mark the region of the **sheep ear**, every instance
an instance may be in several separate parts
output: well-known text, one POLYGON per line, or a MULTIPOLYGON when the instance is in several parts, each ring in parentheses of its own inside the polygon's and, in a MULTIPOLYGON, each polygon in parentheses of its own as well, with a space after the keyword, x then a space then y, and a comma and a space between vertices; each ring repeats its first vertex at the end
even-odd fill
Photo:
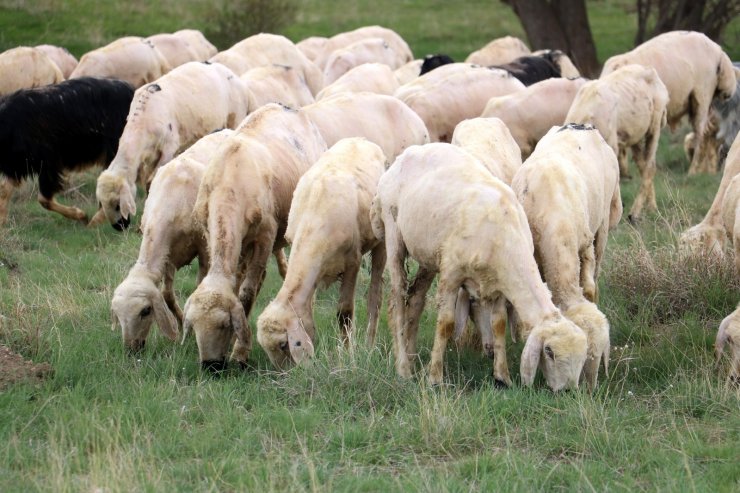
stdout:
POLYGON ((230 317, 231 315, 231 323, 234 331, 239 340, 249 349, 251 349, 251 333, 247 319, 242 306, 240 303, 235 303, 231 310, 230 317))
POLYGON ((296 364, 300 365, 307 362, 314 357, 314 347, 310 337, 301 325, 297 318, 291 322, 287 328, 287 332, 289 349, 292 358, 296 364))
POLYGON ((134 190, 131 190, 131 186, 127 183, 125 183, 121 190, 120 197, 120 210, 121 216, 130 219, 136 214, 135 191, 135 184, 134 186, 134 190))
POLYGON ((727 331, 732 315, 728 315, 721 323, 716 337, 715 345, 715 349, 716 361, 719 362, 722 354, 725 343, 729 340, 729 335, 727 331))
POLYGON ((111 331, 115 331, 120 327, 120 323, 116 314, 114 310, 111 308, 110 312, 111 322, 111 331))
POLYGON ((533 331, 528 338, 522 353, 520 365, 520 376, 524 385, 529 386, 533 384, 537 369, 539 364, 543 343, 542 338, 538 331, 533 331))
POLYGON ((465 289, 459 288, 455 308, 455 317, 454 340, 459 341, 463 334, 469 317, 470 309, 470 301, 468 293, 465 289))
POLYGON ((174 316, 166 305, 163 297, 160 292, 154 301, 153 306, 154 313, 157 324, 164 335, 172 341, 176 341, 178 336, 177 322, 174 316))

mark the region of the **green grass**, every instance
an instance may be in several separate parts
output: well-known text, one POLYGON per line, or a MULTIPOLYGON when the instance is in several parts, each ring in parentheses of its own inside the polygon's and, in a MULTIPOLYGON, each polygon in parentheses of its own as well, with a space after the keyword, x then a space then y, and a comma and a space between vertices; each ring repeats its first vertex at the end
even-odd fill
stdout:
MULTIPOLYGON (((154 330, 145 351, 136 358, 124 353, 119 332, 110 332, 109 305, 113 290, 136 259, 140 237, 133 231, 120 234, 107 227, 90 230, 43 210, 36 202, 36 184, 28 182, 14 197, 8 225, 0 233, 0 320, 0 341, 30 359, 50 362, 55 373, 38 386, 20 384, 0 393, 0 491, 554 491, 738 491, 740 487, 740 392, 725 383, 726 368, 714 369, 712 345, 717 326, 739 298, 737 285, 724 277, 727 266, 690 275, 674 252, 677 234, 702 218, 718 186, 719 176, 687 176, 681 136, 664 133, 659 150, 657 184, 659 214, 648 214, 635 228, 623 221, 611 235, 601 283, 601 306, 612 324, 611 372, 593 396, 580 391, 553 396, 539 380, 533 389, 496 390, 491 379, 491 362, 469 350, 447 352, 444 386, 429 388, 423 378, 423 364, 429 360, 435 314, 431 294, 421 326, 419 377, 407 382, 395 377, 386 320, 382 318, 377 347, 338 348, 334 314, 336 287, 317 294, 318 355, 310 367, 275 373, 259 346, 254 349, 252 368, 245 372, 233 369, 220 379, 200 372, 194 339, 175 346, 154 330)), ((340 4, 305 0, 298 23, 285 31, 294 40, 377 22, 400 31, 418 55, 443 50, 459 58, 496 36, 522 33, 509 9, 496 2, 351 1, 340 4)), ((66 45, 77 55, 123 34, 146 34, 189 26, 200 27, 208 1, 122 2, 0 0, 0 41, 4 47, 51 42, 66 45)), ((633 25, 618 2, 589 2, 601 60, 630 46, 633 25)), ((72 177, 72 190, 60 198, 94 213, 95 171, 72 177)), ((272 262, 251 322, 280 288, 280 279, 272 262)), ((357 294, 358 340, 364 340, 365 296, 369 274, 364 269, 357 294)), ((194 289, 195 265, 180 272, 176 288, 181 304, 194 289)), ((632 203, 639 179, 622 182, 626 211, 632 203)), ((521 344, 509 344, 509 363, 516 382, 521 344)))

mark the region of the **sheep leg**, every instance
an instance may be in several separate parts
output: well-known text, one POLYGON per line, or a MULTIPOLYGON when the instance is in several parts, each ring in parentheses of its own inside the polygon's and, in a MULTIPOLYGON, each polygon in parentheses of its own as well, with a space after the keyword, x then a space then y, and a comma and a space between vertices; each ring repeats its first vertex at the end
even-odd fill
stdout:
POLYGON ((176 270, 173 264, 168 264, 165 270, 164 280, 162 294, 166 304, 170 310, 175 316, 178 322, 178 326, 182 329, 183 323, 183 314, 177 302, 174 290, 174 278, 176 270))
MULTIPOLYGON (((650 145, 646 142, 632 146, 632 152, 640 172, 641 178, 640 188, 627 218, 632 222, 636 221, 640 216, 642 208, 646 205, 649 210, 657 210, 657 205, 655 200, 654 179, 656 172, 656 165, 653 152, 652 159, 648 158, 650 145)), ((655 139, 655 145, 657 145, 657 139, 655 139)))
POLYGON ((709 158, 707 151, 710 143, 708 128, 708 118, 711 100, 708 98, 692 93, 690 98, 692 126, 695 134, 695 146, 693 158, 687 174, 691 175, 709 170, 710 165, 706 162, 709 158))
POLYGON ((600 269, 607 243, 609 226, 608 221, 606 221, 596 233, 594 241, 594 268, 593 272, 594 292, 594 296, 593 303, 598 304, 599 296, 598 280, 600 273, 600 269))
POLYGON ((196 279, 196 286, 200 284, 200 283, 207 274, 209 269, 208 254, 198 254, 198 260, 199 264, 198 271, 196 279))
POLYGON ((59 203, 53 197, 46 197, 39 193, 38 198, 39 203, 46 209, 50 211, 56 212, 70 219, 79 221, 87 224, 87 215, 81 209, 71 206, 66 206, 59 203))
POLYGON ((360 262, 358 262, 348 265, 343 274, 340 289, 340 294, 337 314, 337 318, 341 332, 343 346, 348 347, 349 343, 349 338, 352 331, 354 312, 354 301, 356 282, 360 267, 360 262))
POLYGON ((506 300, 503 296, 499 296, 494 302, 492 309, 492 321, 494 337, 493 344, 494 366, 493 374, 496 384, 500 386, 511 387, 512 383, 508 367, 506 348, 506 327, 507 315, 506 300))
POLYGON ((372 261, 370 285, 368 289, 368 298, 367 302, 368 310, 368 317, 367 342, 368 346, 373 346, 378 325, 380 308, 382 301, 383 273, 386 261, 385 246, 381 241, 371 252, 372 261))
POLYGON ((407 346, 407 353, 410 357, 416 357, 416 348, 418 337, 418 330, 420 318, 424 308, 425 304, 426 295, 434 279, 436 272, 424 268, 420 266, 413 282, 408 291, 408 296, 406 302, 406 323, 405 327, 407 346))
POLYGON ((595 282, 595 266, 596 262, 595 257, 595 248, 593 243, 584 249, 580 254, 580 284, 583 290, 584 297, 589 301, 596 303, 597 297, 597 290, 595 282))
POLYGON ((404 378, 411 378, 411 368, 406 346, 405 319, 405 300, 408 282, 404 265, 404 260, 406 256, 406 248, 400 236, 397 225, 391 221, 384 221, 386 224, 385 235, 388 263, 391 285, 391 293, 388 306, 389 314, 389 320, 393 337, 393 347, 395 355, 395 364, 398 375, 404 378))
POLYGON ((455 322, 455 304, 457 299, 458 289, 461 283, 454 283, 449 279, 443 277, 440 281, 438 288, 438 312, 434 343, 432 351, 428 375, 429 383, 433 385, 441 384, 443 380, 443 371, 444 355, 448 341, 454 332, 455 322))
POLYGON ((287 266, 288 264, 286 256, 283 249, 281 248, 272 252, 274 256, 276 261, 278 270, 281 277, 284 281, 287 273, 287 266))
POLYGON ((7 219, 9 207, 9 203, 12 196, 13 191, 16 185, 15 183, 6 177, 2 176, 4 177, 0 177, 0 227, 4 224, 7 219))
POLYGON ((97 212, 95 214, 90 220, 87 225, 89 227, 95 227, 99 225, 104 223, 106 220, 105 211, 101 208, 99 208, 97 212))
POLYGON ((629 164, 627 154, 627 148, 624 146, 619 146, 619 150, 617 155, 618 159, 620 173, 620 177, 624 179, 630 179, 632 178, 629 172, 629 164))

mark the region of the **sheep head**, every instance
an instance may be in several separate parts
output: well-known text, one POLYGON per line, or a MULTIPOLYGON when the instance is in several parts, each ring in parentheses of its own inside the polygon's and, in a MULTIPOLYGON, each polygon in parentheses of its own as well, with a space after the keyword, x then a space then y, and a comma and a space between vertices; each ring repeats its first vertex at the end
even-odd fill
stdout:
POLYGON ((113 330, 117 325, 121 325, 124 346, 132 352, 140 351, 144 346, 153 321, 155 321, 164 335, 173 341, 177 339, 178 333, 178 325, 175 317, 166 305, 162 294, 151 279, 144 277, 134 277, 130 276, 119 285, 115 290, 111 304, 111 316, 113 320, 113 330))
POLYGON ((728 316, 721 322, 717 335, 715 343, 715 353, 718 364, 720 362, 725 345, 729 344, 731 351, 731 366, 729 376, 730 380, 737 384, 740 384, 740 308, 728 316))
POLYGON ((565 317, 575 323, 587 336, 587 358, 583 368, 582 377, 586 382, 590 390, 594 389, 597 383, 599 362, 603 361, 605 376, 608 372, 609 354, 610 350, 609 329, 609 323, 603 313, 598 310, 597 306, 593 303, 587 301, 570 306, 564 313, 565 317))
POLYGON ((684 254, 691 255, 706 255, 719 258, 724 257, 724 250, 727 238, 727 234, 723 225, 712 225, 700 223, 682 233, 679 239, 679 245, 680 249, 684 254))
POLYGON ((129 226, 131 219, 136 213, 136 205, 135 200, 136 186, 130 183, 122 176, 113 173, 108 170, 100 174, 97 182, 96 195, 98 201, 107 219, 116 230, 121 231, 129 226))
POLYGON ((234 293, 232 287, 224 280, 215 281, 207 276, 190 297, 186 303, 184 313, 184 333, 194 330, 198 347, 200 360, 203 368, 214 371, 223 370, 226 364, 226 356, 235 335, 246 348, 247 352, 251 349, 251 334, 246 316, 242 305, 234 293))
POLYGON ((554 391, 558 391, 564 388, 572 387, 577 388, 580 375, 587 356, 587 338, 583 331, 572 322, 558 314, 557 318, 546 321, 534 327, 527 339, 521 358, 520 371, 522 380, 525 385, 532 385, 538 367, 542 369, 548 385, 554 391))
POLYGON ((299 365, 311 359, 314 353, 312 338, 304 328, 299 317, 288 307, 287 309, 276 301, 273 301, 263 312, 258 319, 257 326, 257 340, 275 366, 280 369, 286 369, 294 363, 299 365))

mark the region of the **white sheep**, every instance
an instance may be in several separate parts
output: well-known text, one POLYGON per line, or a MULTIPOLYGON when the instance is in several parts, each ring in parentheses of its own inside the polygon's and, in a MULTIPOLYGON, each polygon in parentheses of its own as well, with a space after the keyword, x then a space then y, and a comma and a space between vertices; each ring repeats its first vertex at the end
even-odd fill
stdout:
POLYGON ((656 171, 656 152, 661 129, 666 124, 666 106, 669 96, 665 87, 654 68, 633 64, 623 66, 597 80, 588 82, 580 88, 565 119, 565 123, 591 124, 597 128, 619 158, 621 174, 625 174, 627 169, 626 154, 629 148, 640 172, 641 178, 640 188, 631 208, 628 216, 631 221, 638 219, 644 205, 651 210, 657 210, 655 194, 654 179, 656 171))
POLYGON ((65 79, 69 77, 78 64, 78 60, 65 48, 48 44, 35 46, 35 48, 45 53, 60 69, 65 79))
POLYGON ((690 174, 712 169, 713 165, 706 157, 708 116, 713 97, 728 99, 734 94, 736 83, 732 62, 719 45, 701 33, 690 31, 674 31, 659 35, 643 43, 629 52, 609 58, 605 63, 602 72, 602 77, 627 64, 640 64, 654 68, 667 90, 670 98, 667 107, 667 118, 671 129, 675 129, 683 115, 689 115, 697 143, 696 149, 689 170, 690 174))
POLYGON ((555 65, 559 68, 561 77, 569 79, 573 79, 581 77, 580 72, 569 57, 565 53, 560 50, 543 49, 532 52, 530 56, 546 56, 552 60, 555 65))
POLYGON ((39 49, 30 47, 16 47, 0 53, 0 96, 6 95, 22 89, 27 89, 60 82, 64 79, 64 75, 57 65, 45 52, 39 49))
POLYGON ((622 206, 619 183, 619 170, 616 155, 593 126, 567 125, 563 127, 555 127, 543 137, 532 154, 524 163, 513 178, 512 187, 525 211, 534 242, 535 257, 555 303, 565 315, 586 333, 588 340, 588 356, 583 371, 585 380, 592 390, 596 385, 599 363, 603 360, 605 374, 608 370, 609 348, 609 325, 606 318, 596 305, 598 301, 598 277, 610 230, 616 226, 622 215, 622 206))
POLYGON ((283 368, 293 361, 300 363, 302 358, 310 356, 311 349, 296 347, 295 342, 315 339, 315 324, 313 318, 314 293, 320 284, 328 285, 337 280, 341 281, 337 315, 343 342, 347 344, 353 323, 355 287, 364 252, 372 251, 372 271, 367 303, 369 318, 367 339, 371 345, 374 341, 382 295, 382 278, 385 261, 384 245, 376 238, 370 225, 369 212, 379 178, 385 170, 386 159, 380 147, 362 138, 350 138, 341 140, 329 149, 300 179, 293 195, 285 238, 292 246, 285 280, 276 297, 264 310, 257 322, 257 339, 276 367, 283 368))
POLYGON ((197 55, 197 61, 204 61, 215 55, 218 51, 216 47, 205 37, 201 31, 194 29, 182 29, 174 32, 173 34, 185 40, 189 45, 191 50, 193 50, 197 55))
POLYGON ((366 63, 382 63, 389 66, 392 70, 398 68, 406 63, 405 54, 399 54, 394 51, 383 38, 367 38, 355 42, 343 48, 335 50, 327 60, 324 70, 324 83, 327 85, 332 83, 351 69, 366 63))
POLYGON ((499 118, 505 123, 521 150, 522 158, 525 159, 530 155, 537 143, 552 127, 563 123, 577 91, 588 80, 583 78, 570 79, 562 78, 551 78, 531 85, 520 91, 507 95, 494 97, 489 100, 481 116, 499 118))
POLYGON ((205 61, 208 57, 200 59, 200 53, 190 46, 190 44, 185 37, 177 35, 173 33, 161 33, 144 38, 152 43, 162 54, 167 61, 171 69, 179 66, 191 61, 205 61))
POLYGON ((296 47, 310 60, 314 62, 328 40, 328 38, 319 36, 311 36, 296 43, 296 47))
POLYGON ((484 66, 498 65, 508 63, 519 57, 523 56, 530 55, 531 51, 521 39, 511 36, 494 39, 482 48, 471 53, 465 60, 466 63, 472 63, 484 66))
POLYGON ((419 77, 423 61, 422 59, 415 59, 403 65, 395 70, 394 73, 399 85, 403 85, 408 83, 414 80, 419 77))
MULTIPOLYGON (((229 345, 236 335, 232 359, 245 364, 251 349, 251 330, 247 320, 264 278, 266 265, 270 252, 280 250, 286 244, 283 238, 293 193, 299 179, 326 149, 326 144, 316 128, 302 110, 294 110, 275 104, 267 104, 251 114, 221 146, 211 159, 200 187, 193 215, 204 228, 207 237, 210 263, 209 271, 185 305, 184 332, 194 329, 199 350, 199 358, 204 368, 215 370, 224 369, 229 345), (243 274, 244 280, 238 285, 238 278, 243 274)), ((303 348, 309 350, 310 341, 303 340, 303 348)))
POLYGON ((229 69, 219 64, 209 64, 198 62, 190 62, 178 67, 155 82, 138 89, 134 96, 125 128, 119 142, 118 151, 110 166, 98 179, 96 193, 102 211, 90 223, 95 224, 102 222, 104 216, 117 230, 127 227, 136 210, 135 198, 137 176, 142 184, 146 185, 157 168, 170 160, 204 135, 222 128, 234 128, 247 114, 249 107, 249 94, 245 84, 229 69))
POLYGON ((371 92, 379 94, 393 95, 400 85, 393 71, 388 65, 381 63, 365 63, 351 69, 336 80, 322 89, 316 96, 316 101, 343 92, 371 92))
POLYGON ((314 60, 317 66, 322 70, 325 68, 328 60, 334 51, 348 46, 354 42, 369 38, 380 38, 384 40, 394 52, 400 56, 404 63, 411 61, 414 58, 411 50, 406 42, 399 34, 392 30, 381 26, 374 25, 361 27, 354 30, 337 34, 331 37, 326 41, 314 60))
POLYGON ((399 88, 394 94, 419 115, 427 127, 432 142, 449 142, 456 125, 463 120, 480 116, 490 98, 520 91, 526 87, 506 71, 471 65, 454 63, 442 66, 421 76, 414 81, 399 88))
POLYGON ((715 342, 715 353, 717 364, 719 364, 725 345, 729 343, 731 350, 731 365, 729 375, 730 380, 737 384, 740 384, 740 304, 735 311, 723 319, 718 330, 715 342))
POLYGON ((122 283, 115 289, 111 304, 112 326, 121 325, 124 345, 128 348, 135 351, 143 348, 153 320, 170 340, 175 340, 178 334, 178 323, 182 325, 182 315, 174 294, 173 283, 176 271, 197 257, 199 261, 198 282, 204 277, 208 267, 208 255, 206 241, 192 218, 192 213, 201 180, 206 169, 206 164, 219 145, 234 131, 226 129, 203 137, 184 152, 162 167, 153 179, 144 209, 141 228, 143 235, 138 258, 122 283), (158 286, 163 283, 161 291, 158 286))
POLYGON ((266 104, 273 102, 294 108, 299 108, 314 102, 313 94, 298 71, 292 67, 281 65, 271 65, 253 68, 244 73, 241 77, 249 90, 250 96, 250 110, 254 110, 266 104))
POLYGON ((115 78, 127 81, 136 88, 153 81, 170 71, 171 67, 162 53, 151 42, 137 36, 128 36, 114 41, 105 46, 86 53, 82 56, 75 70, 71 73, 69 78, 75 78, 87 76, 115 78))
POLYGON ((497 118, 474 118, 463 121, 456 126, 452 138, 451 143, 464 149, 475 157, 497 178, 509 186, 515 174, 522 164, 521 152, 511 133, 503 121, 497 118))
POLYGON ((275 64, 293 67, 302 77, 314 96, 323 88, 324 84, 322 71, 301 52, 289 39, 284 36, 266 33, 259 33, 238 42, 228 49, 213 56, 209 61, 222 63, 230 68, 239 75, 244 74, 247 70, 262 66, 267 66, 275 64))
POLYGON ((728 232, 725 228, 723 206, 726 194, 731 182, 740 172, 740 137, 736 136, 728 153, 722 177, 716 194, 710 207, 702 221, 680 235, 679 243, 682 250, 691 253, 723 257, 728 232))
MULTIPOLYGON (((538 365, 542 368, 549 386, 554 390, 576 385, 586 357, 587 341, 583 331, 564 317, 552 302, 549 290, 541 280, 533 254, 534 246, 524 211, 510 188, 495 177, 470 154, 455 145, 438 143, 408 148, 381 178, 371 210, 371 223, 376 236, 385 240, 391 282, 390 315, 397 371, 403 378, 411 375, 410 355, 414 352, 419 317, 424 304, 424 297, 437 271, 440 275, 437 290, 438 310, 435 339, 429 371, 429 381, 434 384, 442 382, 444 350, 454 330, 458 290, 462 287, 487 311, 508 298, 518 312, 526 341, 521 361, 521 379, 527 385, 532 385, 538 365), (408 254, 418 262, 419 268, 415 281, 408 288, 404 263, 408 254)), ((501 348, 496 348, 496 357, 501 357, 501 348)))
POLYGON ((317 126, 328 146, 332 146, 341 139, 349 137, 363 137, 380 146, 387 158, 391 161, 409 146, 429 142, 429 135, 421 118, 395 97, 365 92, 361 93, 348 93, 344 92, 318 101, 302 108, 317 126))

